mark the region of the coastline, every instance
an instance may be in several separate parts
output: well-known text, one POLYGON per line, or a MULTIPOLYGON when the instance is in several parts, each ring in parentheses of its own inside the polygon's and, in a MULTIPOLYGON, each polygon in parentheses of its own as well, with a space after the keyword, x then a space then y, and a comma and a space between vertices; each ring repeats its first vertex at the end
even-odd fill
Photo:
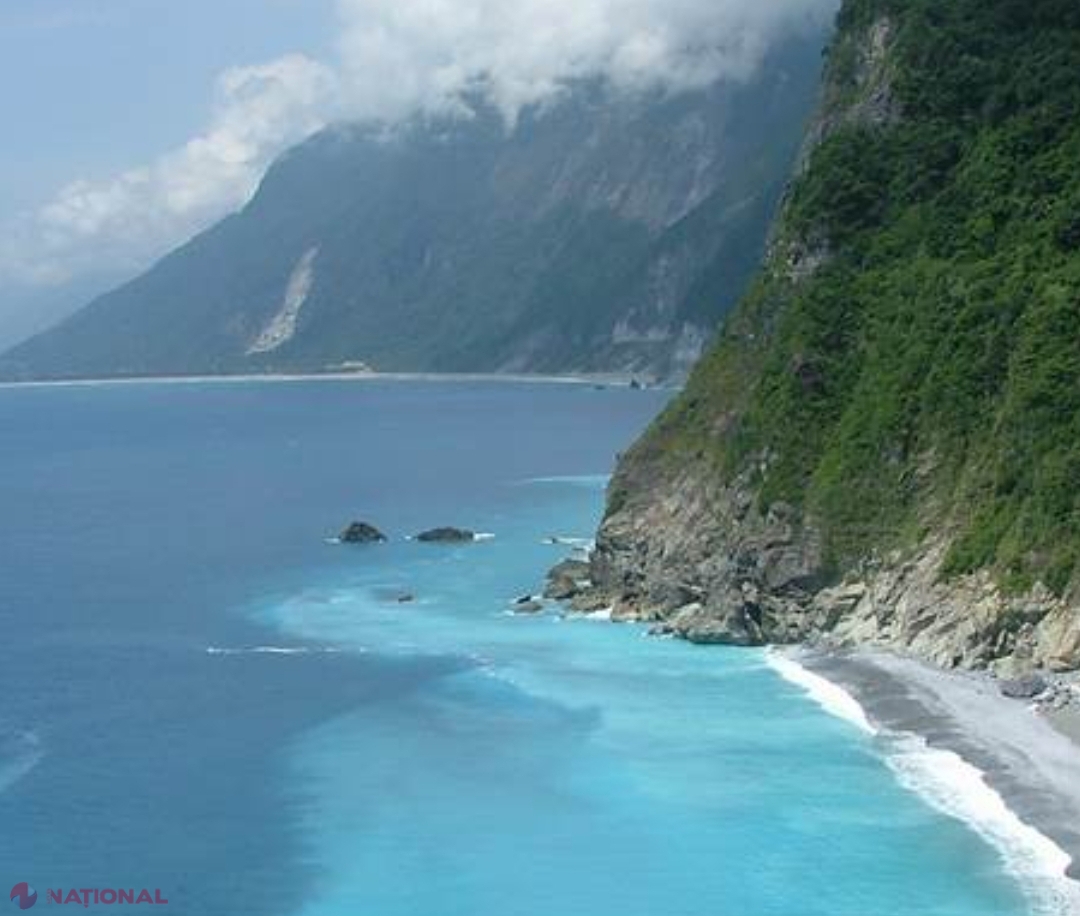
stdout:
MULTIPOLYGON (((371 372, 328 372, 262 373, 137 376, 115 376, 62 379, 16 380, 0 381, 0 389, 16 388, 115 386, 166 384, 294 383, 299 382, 370 382, 374 381, 413 382, 498 382, 514 384, 549 384, 630 387, 636 379, 634 375, 614 373, 579 374, 477 373, 371 372)), ((679 386, 651 382, 644 386, 650 389, 674 389, 679 386)))
MULTIPOLYGON (((1048 842, 1038 852, 1060 860, 1059 852, 1072 862, 1058 861, 1077 902, 1080 897, 1080 837, 1080 713, 1073 709, 1048 715, 1037 712, 1028 703, 1003 696, 992 680, 976 673, 942 671, 914 659, 877 651, 828 652, 810 649, 785 650, 779 657, 842 689, 873 731, 892 737, 915 736, 926 750, 951 753, 930 764, 939 770, 951 760, 968 765, 990 790, 979 802, 985 805, 996 794, 1018 822, 1013 829, 1025 827, 1036 836, 1027 838, 1028 846, 1038 845, 1038 835, 1048 842)), ((833 711, 860 724, 850 708, 833 711)))

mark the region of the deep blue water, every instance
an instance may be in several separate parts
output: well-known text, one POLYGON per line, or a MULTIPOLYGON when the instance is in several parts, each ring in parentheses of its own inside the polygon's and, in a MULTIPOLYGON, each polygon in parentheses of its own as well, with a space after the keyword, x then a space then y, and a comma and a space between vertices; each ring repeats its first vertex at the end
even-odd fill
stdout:
POLYGON ((1041 891, 964 821, 946 816, 900 785, 880 741, 829 715, 776 673, 762 652, 697 648, 593 620, 510 616, 511 599, 539 587, 545 568, 568 553, 545 536, 590 537, 613 460, 661 407, 663 394, 567 385, 409 382, 237 382, 0 389, 0 891, 24 879, 37 888, 161 887, 174 914, 358 914, 406 916, 1020 916, 1041 891), (438 524, 465 525, 495 538, 449 549, 407 541, 404 535, 438 524), (325 541, 354 516, 369 519, 392 535, 390 543, 359 549, 325 541))

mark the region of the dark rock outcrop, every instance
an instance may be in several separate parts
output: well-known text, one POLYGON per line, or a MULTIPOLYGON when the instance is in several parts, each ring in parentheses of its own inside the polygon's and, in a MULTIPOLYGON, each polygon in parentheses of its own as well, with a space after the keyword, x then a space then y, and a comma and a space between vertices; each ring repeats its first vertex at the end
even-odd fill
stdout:
POLYGON ((384 542, 388 539, 378 528, 366 522, 360 521, 354 521, 347 526, 339 536, 340 543, 357 544, 384 542))
POLYGON ((445 526, 428 530, 416 535, 415 540, 426 543, 465 543, 474 541, 477 537, 471 530, 445 526))
POLYGON ((523 595, 515 600, 513 604, 513 612, 519 614, 535 614, 540 612, 544 609, 542 602, 532 595, 523 595))
POLYGON ((1029 675, 1023 677, 1000 681, 999 688, 1002 694, 1008 698, 1028 700, 1033 699, 1046 691, 1049 686, 1048 682, 1042 677, 1038 675, 1029 675))
POLYGON ((548 580, 543 596, 548 599, 561 601, 570 600, 590 586, 590 566, 588 562, 573 559, 563 561, 554 567, 548 574, 548 580))

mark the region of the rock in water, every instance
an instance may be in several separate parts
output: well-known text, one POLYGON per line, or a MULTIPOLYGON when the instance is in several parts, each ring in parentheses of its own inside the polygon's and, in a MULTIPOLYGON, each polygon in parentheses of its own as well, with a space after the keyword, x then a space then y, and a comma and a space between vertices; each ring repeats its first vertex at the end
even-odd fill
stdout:
POLYGON ((353 521, 340 533, 339 540, 343 543, 358 544, 382 542, 387 540, 386 536, 377 528, 365 522, 353 521))
POLYGON ((548 582, 543 594, 545 598, 555 600, 567 600, 576 596, 589 585, 590 566, 587 562, 575 560, 565 560, 554 567, 548 574, 548 582))
POLYGON ((1046 691, 1049 685, 1041 676, 1035 674, 1015 679, 1002 681, 1000 685, 1000 691, 1006 697, 1014 699, 1032 699, 1046 691))
POLYGON ((416 536, 417 541, 429 543, 457 543, 470 542, 476 539, 475 533, 469 530, 452 527, 439 527, 421 533, 416 536))

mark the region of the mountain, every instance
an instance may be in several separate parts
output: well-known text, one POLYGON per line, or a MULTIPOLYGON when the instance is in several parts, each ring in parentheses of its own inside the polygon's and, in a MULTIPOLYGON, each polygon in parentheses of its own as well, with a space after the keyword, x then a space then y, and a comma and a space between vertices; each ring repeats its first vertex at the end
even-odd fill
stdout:
POLYGON ((1064 0, 846 0, 828 59, 822 106, 775 230, 764 267, 682 394, 619 463, 591 571, 594 587, 578 603, 614 603, 616 618, 655 620, 662 629, 703 642, 873 644, 898 647, 945 666, 990 667, 999 672, 1080 668, 1080 168, 1080 4, 1064 0))
POLYGON ((480 104, 474 118, 417 122, 392 130, 337 125, 292 150, 272 166, 250 204, 168 256, 144 275, 93 302, 70 319, 0 358, 1 374, 17 378, 322 370, 363 365, 386 371, 522 371, 631 370, 666 376, 689 369, 724 310, 735 303, 760 260, 764 240, 815 100, 823 35, 790 41, 774 51, 753 80, 674 95, 616 96, 596 86, 582 86, 558 104, 525 113, 514 127, 480 104))
POLYGON ((60 285, 38 286, 17 282, 0 282, 0 353, 30 337, 47 329, 72 314, 94 297, 126 280, 128 276, 114 270, 106 270, 82 275, 60 285))

